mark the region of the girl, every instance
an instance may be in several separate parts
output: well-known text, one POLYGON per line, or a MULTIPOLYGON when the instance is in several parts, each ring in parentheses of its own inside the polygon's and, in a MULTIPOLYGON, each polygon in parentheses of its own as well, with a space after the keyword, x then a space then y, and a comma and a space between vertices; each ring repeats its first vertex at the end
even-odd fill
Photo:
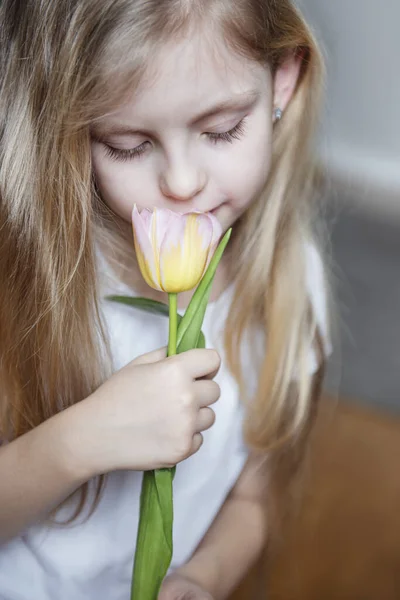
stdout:
POLYGON ((179 463, 175 483, 174 557, 160 594, 162 600, 227 598, 260 551, 273 524, 265 520, 265 494, 271 498, 278 482, 288 482, 289 469, 310 422, 313 379, 324 358, 319 341, 327 338, 323 271, 311 229, 311 169, 309 150, 320 86, 321 68, 318 50, 304 22, 288 0, 3 0, 0 7, 1 51, 1 185, 0 320, 1 333, 0 564, 0 595, 1 599, 70 600, 104 599, 123 600, 128 598, 137 527, 141 471, 179 463), (219 269, 203 328, 210 348, 165 359, 165 349, 167 320, 108 302, 104 295, 123 292, 161 298, 144 285, 135 265, 129 220, 134 202, 141 207, 166 207, 179 212, 212 211, 225 229, 234 226, 233 242, 219 269), (263 458, 270 449, 268 466, 263 458))

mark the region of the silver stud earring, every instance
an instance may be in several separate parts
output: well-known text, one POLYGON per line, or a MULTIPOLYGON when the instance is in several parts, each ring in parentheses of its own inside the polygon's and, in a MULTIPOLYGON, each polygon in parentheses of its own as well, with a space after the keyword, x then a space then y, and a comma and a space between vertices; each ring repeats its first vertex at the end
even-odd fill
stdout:
POLYGON ((274 109, 274 122, 281 120, 283 115, 283 112, 279 107, 274 109))

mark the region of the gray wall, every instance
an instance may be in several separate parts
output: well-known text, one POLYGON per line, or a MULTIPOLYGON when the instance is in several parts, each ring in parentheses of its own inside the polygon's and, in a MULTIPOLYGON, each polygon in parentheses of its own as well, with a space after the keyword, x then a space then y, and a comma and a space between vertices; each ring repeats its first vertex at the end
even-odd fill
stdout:
POLYGON ((384 197, 375 199, 377 210, 384 209, 387 202, 395 203, 400 208, 400 0, 296 0, 313 27, 324 48, 328 70, 327 90, 321 144, 322 158, 333 173, 352 179, 365 190, 369 186, 375 190, 387 191, 384 197))
POLYGON ((330 362, 327 386, 332 391, 389 410, 400 411, 400 27, 400 0, 297 0, 323 46, 327 64, 327 84, 325 106, 319 146, 321 160, 332 176, 333 185, 328 200, 333 257, 332 280, 336 291, 338 316, 333 357, 330 362))

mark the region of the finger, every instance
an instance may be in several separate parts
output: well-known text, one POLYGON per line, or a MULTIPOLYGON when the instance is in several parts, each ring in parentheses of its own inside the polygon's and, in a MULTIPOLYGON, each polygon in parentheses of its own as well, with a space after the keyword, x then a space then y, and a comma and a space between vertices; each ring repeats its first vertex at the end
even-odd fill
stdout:
POLYGON ((207 407, 201 409, 198 414, 195 429, 196 433, 200 433, 212 427, 215 421, 215 413, 211 408, 207 407))
POLYGON ((132 364, 138 365, 155 363, 160 361, 166 358, 167 353, 167 349, 168 348, 164 347, 142 355, 133 360, 132 364))
POLYGON ((199 408, 203 408, 215 403, 219 399, 221 392, 220 386, 214 381, 206 379, 198 380, 194 383, 194 391, 196 400, 199 408))
MULTIPOLYGON (((218 373, 219 371, 219 366, 218 369, 216 369, 207 375, 201 378, 201 379, 210 380, 214 379, 218 373)), ((200 379, 199 377, 198 379, 200 379)))
POLYGON ((199 450, 203 443, 203 437, 201 433, 198 432, 193 435, 192 444, 189 455, 187 456, 190 456, 194 454, 199 450))
POLYGON ((179 355, 184 361, 193 379, 205 378, 217 373, 220 367, 221 362, 220 357, 217 351, 209 349, 195 349, 182 353, 184 354, 179 355))

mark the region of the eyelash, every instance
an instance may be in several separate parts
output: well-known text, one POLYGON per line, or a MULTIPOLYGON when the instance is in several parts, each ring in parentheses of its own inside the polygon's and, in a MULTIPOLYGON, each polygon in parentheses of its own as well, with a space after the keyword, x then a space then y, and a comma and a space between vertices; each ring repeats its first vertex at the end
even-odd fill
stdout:
POLYGON ((135 158, 138 158, 146 152, 147 146, 150 142, 145 142, 132 149, 117 149, 107 144, 105 144, 106 153, 111 159, 124 162, 131 160, 135 158))
MULTIPOLYGON (((107 144, 105 144, 106 155, 110 157, 111 159, 125 162, 141 156, 146 152, 147 147, 150 142, 147 141, 132 149, 117 149, 107 144)), ((215 144, 222 142, 234 143, 232 141, 241 139, 245 131, 245 117, 240 122, 228 131, 219 133, 207 132, 206 134, 210 141, 215 144)))
POLYGON ((239 140, 243 135, 245 131, 245 118, 244 118, 231 129, 229 131, 220 133, 207 133, 208 138, 215 144, 222 141, 226 142, 231 143, 235 140, 239 140))

